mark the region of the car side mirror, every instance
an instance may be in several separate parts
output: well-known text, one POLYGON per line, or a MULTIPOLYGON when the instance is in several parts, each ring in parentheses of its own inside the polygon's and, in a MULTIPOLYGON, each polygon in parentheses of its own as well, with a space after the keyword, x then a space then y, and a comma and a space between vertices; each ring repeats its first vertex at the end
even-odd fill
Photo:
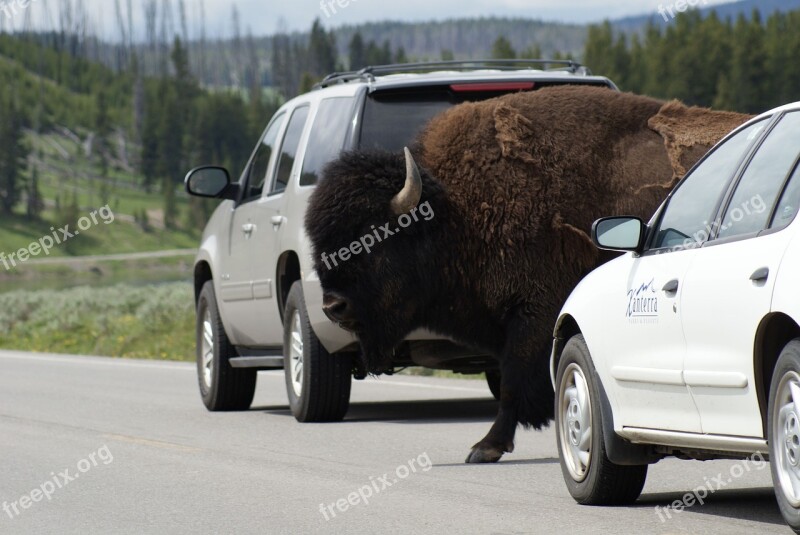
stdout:
POLYGON ((215 198, 235 200, 238 192, 238 186, 231 183, 230 176, 226 168, 215 166, 202 166, 189 171, 185 179, 186 191, 191 195, 206 198, 215 198))
POLYGON ((642 220, 636 217, 623 216, 599 219, 592 226, 592 240, 597 247, 604 250, 641 252, 643 248, 647 227, 642 220))

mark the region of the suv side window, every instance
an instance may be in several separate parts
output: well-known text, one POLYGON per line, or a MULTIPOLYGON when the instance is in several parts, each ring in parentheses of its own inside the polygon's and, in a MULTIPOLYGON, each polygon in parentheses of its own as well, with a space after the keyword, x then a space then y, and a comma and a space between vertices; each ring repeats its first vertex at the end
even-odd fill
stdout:
POLYGON ((296 158, 301 138, 309 112, 309 106, 305 105, 295 109, 292 115, 285 133, 278 161, 277 169, 270 193, 275 194, 285 191, 287 185, 290 178, 292 169, 296 158))
POLYGON ((743 156, 767 124, 767 120, 762 120, 739 131, 711 152, 673 192, 655 234, 651 248, 655 249, 698 246, 708 239, 719 200, 726 189, 743 156))
POLYGON ((758 233, 767 227, 772 209, 797 160, 800 144, 797 134, 800 130, 800 111, 785 115, 769 134, 752 159, 741 179, 731 200, 720 228, 719 237, 724 238, 758 233))
POLYGON ((242 203, 254 200, 261 197, 267 179, 269 168, 269 164, 271 160, 277 140, 278 134, 283 123, 283 113, 273 120, 261 140, 249 170, 247 178, 247 183, 242 199, 242 203))
POLYGON ((300 186, 307 186, 315 184, 318 180, 325 165, 337 157, 343 148, 352 114, 352 105, 353 99, 349 97, 337 97, 325 99, 321 102, 312 126, 308 142, 310 149, 305 154, 300 181, 300 186))

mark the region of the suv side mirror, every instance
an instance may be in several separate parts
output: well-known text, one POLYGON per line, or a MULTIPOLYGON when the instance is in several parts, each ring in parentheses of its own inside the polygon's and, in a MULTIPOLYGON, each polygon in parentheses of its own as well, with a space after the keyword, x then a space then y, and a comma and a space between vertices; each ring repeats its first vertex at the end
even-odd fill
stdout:
POLYGON ((642 220, 636 217, 623 216, 599 219, 592 226, 592 239, 596 246, 601 249, 615 251, 631 251, 639 253, 643 248, 647 227, 642 220))
POLYGON ((190 195, 207 198, 218 198, 235 200, 238 188, 231 183, 230 176, 226 168, 214 166, 202 166, 189 171, 185 179, 186 190, 190 195))

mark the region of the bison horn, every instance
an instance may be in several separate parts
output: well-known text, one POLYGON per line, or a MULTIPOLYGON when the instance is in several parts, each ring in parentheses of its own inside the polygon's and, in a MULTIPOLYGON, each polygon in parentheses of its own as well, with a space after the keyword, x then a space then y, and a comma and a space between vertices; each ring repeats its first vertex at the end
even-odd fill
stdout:
POLYGON ((404 148, 407 174, 405 184, 403 188, 391 201, 391 208, 396 215, 401 215, 409 212, 418 205, 422 194, 422 183, 419 170, 408 148, 404 148))

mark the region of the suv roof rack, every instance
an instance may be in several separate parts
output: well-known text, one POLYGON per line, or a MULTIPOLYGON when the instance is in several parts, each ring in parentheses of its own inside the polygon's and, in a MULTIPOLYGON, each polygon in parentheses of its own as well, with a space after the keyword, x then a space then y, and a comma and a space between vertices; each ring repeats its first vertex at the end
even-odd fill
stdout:
POLYGON ((564 71, 589 75, 591 70, 572 60, 522 59, 509 59, 507 60, 464 60, 429 62, 368 66, 356 71, 335 72, 325 77, 322 81, 315 85, 313 89, 320 89, 337 84, 363 80, 368 81, 374 81, 376 76, 405 73, 422 73, 446 69, 450 70, 473 71, 487 68, 504 71, 515 71, 529 69, 534 66, 538 67, 555 65, 559 67, 544 69, 552 71, 564 71))

